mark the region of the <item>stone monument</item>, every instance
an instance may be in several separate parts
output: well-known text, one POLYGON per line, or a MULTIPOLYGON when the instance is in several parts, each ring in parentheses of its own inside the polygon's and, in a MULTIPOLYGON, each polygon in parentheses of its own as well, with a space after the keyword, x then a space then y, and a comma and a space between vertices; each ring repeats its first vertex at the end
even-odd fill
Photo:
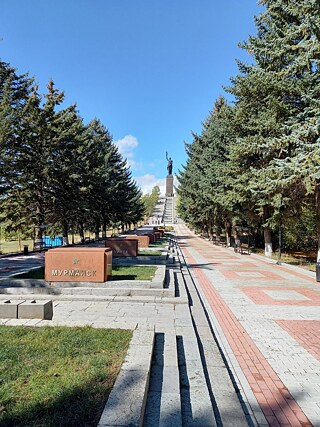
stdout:
POLYGON ((112 273, 112 250, 109 248, 88 248, 63 247, 59 248, 51 249, 45 254, 45 280, 49 282, 92 282, 101 283, 107 281, 112 273))
POLYGON ((130 240, 122 237, 120 238, 107 238, 104 245, 112 250, 113 257, 137 257, 138 255, 138 239, 134 239, 130 240))
POLYGON ((167 168, 168 174, 166 178, 166 197, 170 197, 174 196, 173 187, 173 176, 172 174, 173 162, 171 158, 172 157, 168 157, 168 153, 166 151, 166 158, 168 163, 167 164, 167 168))

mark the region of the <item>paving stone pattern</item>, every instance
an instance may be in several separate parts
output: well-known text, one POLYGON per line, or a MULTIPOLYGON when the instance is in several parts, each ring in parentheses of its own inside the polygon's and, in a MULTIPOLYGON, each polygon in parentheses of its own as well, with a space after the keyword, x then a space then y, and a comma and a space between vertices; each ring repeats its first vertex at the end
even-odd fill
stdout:
POLYGON ((320 286, 310 272, 284 265, 277 265, 273 262, 255 255, 241 255, 228 248, 217 246, 195 235, 185 225, 177 225, 176 230, 179 242, 187 262, 210 312, 212 320, 221 336, 221 342, 225 345, 224 349, 233 368, 234 373, 252 411, 258 421, 258 425, 281 426, 320 426, 320 286))

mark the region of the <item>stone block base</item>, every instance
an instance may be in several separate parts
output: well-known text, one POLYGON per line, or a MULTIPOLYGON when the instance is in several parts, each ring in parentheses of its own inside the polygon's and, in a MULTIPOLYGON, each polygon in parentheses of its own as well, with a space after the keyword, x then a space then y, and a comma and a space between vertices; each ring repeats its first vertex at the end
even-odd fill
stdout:
POLYGON ((173 175, 168 175, 166 178, 166 197, 170 197, 174 196, 173 178, 173 175))
POLYGON ((28 300, 30 301, 25 301, 18 305, 18 319, 36 319, 51 320, 53 316, 53 305, 51 300, 35 301, 37 300, 28 300))
POLYGON ((24 301, 18 300, 3 300, 5 301, 0 301, 0 318, 5 319, 16 319, 18 315, 18 306, 24 301))

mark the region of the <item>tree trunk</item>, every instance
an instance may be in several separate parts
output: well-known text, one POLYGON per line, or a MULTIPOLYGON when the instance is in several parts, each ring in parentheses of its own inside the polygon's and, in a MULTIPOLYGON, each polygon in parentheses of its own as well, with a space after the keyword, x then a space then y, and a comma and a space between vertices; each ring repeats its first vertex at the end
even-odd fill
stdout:
POLYGON ((102 230, 102 239, 106 239, 107 235, 107 224, 105 219, 103 219, 102 230))
POLYGON ((68 224, 66 220, 63 220, 62 223, 62 232, 63 242, 63 246, 65 246, 69 245, 68 234, 68 224))
POLYGON ((228 222, 226 222, 225 225, 226 241, 227 248, 228 247, 232 246, 231 245, 231 224, 228 222))
POLYGON ((221 227, 219 226, 217 226, 216 231, 216 239, 219 243, 221 240, 221 227))
POLYGON ((95 224, 95 241, 98 241, 99 240, 100 224, 98 220, 97 220, 95 224))
POLYGON ((238 231, 235 225, 233 225, 232 228, 232 234, 234 241, 234 246, 236 247, 240 247, 240 238, 238 232, 238 231))
POLYGON ((317 250, 317 262, 320 262, 320 184, 316 184, 315 189, 315 194, 316 214, 316 224, 317 242, 318 247, 317 250))
POLYGON ((84 228, 83 223, 80 223, 79 226, 79 232, 81 244, 84 244, 85 243, 84 228))
POLYGON ((273 252, 272 243, 272 233, 270 229, 265 229, 264 232, 265 251, 265 256, 270 257, 272 257, 273 252))
POLYGON ((36 212, 36 217, 35 236, 35 240, 34 242, 35 248, 40 248, 42 245, 43 228, 44 222, 44 215, 42 211, 41 203, 37 203, 36 212))

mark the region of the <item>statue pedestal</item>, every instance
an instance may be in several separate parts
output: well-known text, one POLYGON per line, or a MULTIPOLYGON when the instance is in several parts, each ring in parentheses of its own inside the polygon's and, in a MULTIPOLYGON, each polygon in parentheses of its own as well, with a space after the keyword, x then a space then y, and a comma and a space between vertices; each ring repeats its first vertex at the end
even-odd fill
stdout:
POLYGON ((166 180, 166 197, 170 197, 174 196, 173 179, 173 175, 167 175, 166 180))

